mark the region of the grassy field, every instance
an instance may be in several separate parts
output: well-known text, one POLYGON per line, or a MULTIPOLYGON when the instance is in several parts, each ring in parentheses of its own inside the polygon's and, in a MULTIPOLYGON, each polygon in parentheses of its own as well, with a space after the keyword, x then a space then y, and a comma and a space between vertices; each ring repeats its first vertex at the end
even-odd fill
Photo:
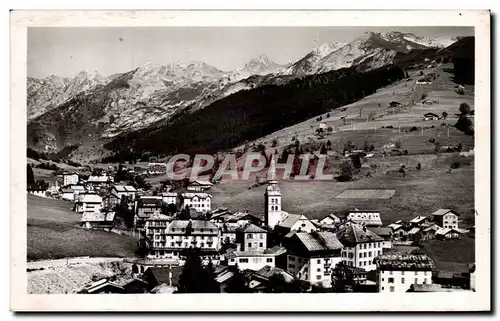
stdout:
POLYGON ((434 240, 423 242, 423 248, 419 250, 425 253, 434 260, 437 269, 441 271, 466 272, 468 264, 475 262, 475 253, 474 249, 475 243, 475 239, 466 235, 462 235, 460 239, 456 240, 446 240, 448 241, 434 240))
POLYGON ((41 198, 33 195, 28 195, 27 214, 27 256, 28 260, 48 259, 54 259, 68 257, 88 256, 97 257, 129 257, 134 256, 136 245, 135 239, 131 237, 102 231, 90 231, 77 227, 81 214, 76 213, 71 211, 72 203, 67 201, 41 198))

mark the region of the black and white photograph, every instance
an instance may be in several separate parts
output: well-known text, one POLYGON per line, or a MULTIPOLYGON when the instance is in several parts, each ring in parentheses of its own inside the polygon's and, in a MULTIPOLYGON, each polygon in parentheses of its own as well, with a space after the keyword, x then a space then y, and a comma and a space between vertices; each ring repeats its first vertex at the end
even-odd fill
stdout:
MULTIPOLYGON (((26 127, 14 130, 26 132, 12 141, 23 154, 16 164, 24 191, 17 187, 27 212, 21 213, 26 242, 16 262, 21 262, 25 295, 123 294, 113 300, 152 293, 185 299, 191 294, 249 294, 248 304, 260 294, 302 294, 309 301, 320 295, 360 294, 367 300, 417 298, 426 302, 435 293, 460 296, 463 304, 487 289, 475 286, 480 282, 489 284, 489 251, 478 252, 476 237, 489 248, 489 179, 477 180, 479 166, 489 176, 489 163, 476 163, 476 152, 489 161, 489 100, 478 100, 478 81, 482 82, 482 93, 489 97, 489 75, 477 72, 478 60, 489 61, 489 13, 471 12, 463 18, 482 16, 482 29, 473 23, 437 25, 391 24, 391 18, 372 25, 196 25, 70 25, 26 26, 24 75, 19 111, 26 127)), ((93 296, 77 296, 80 301, 93 296)))

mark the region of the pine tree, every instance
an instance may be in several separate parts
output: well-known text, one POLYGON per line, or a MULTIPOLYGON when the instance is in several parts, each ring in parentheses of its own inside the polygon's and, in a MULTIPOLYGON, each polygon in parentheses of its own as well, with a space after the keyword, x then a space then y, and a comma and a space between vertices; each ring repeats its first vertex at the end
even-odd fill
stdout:
POLYGON ((325 155, 327 154, 327 150, 324 144, 321 146, 320 153, 321 154, 325 155))
POLYGON ((229 281, 225 290, 228 293, 249 293, 251 292, 246 283, 246 281, 239 269, 237 265, 234 268, 232 277, 229 281))
POLYGON ((28 188, 32 187, 35 182, 34 175, 33 171, 30 165, 31 164, 27 164, 27 184, 28 188))
POLYGON ((207 269, 202 266, 201 258, 200 255, 201 253, 199 249, 190 248, 186 254, 186 260, 181 274, 179 278, 178 291, 180 293, 209 293, 213 288, 213 284, 210 279, 207 269))

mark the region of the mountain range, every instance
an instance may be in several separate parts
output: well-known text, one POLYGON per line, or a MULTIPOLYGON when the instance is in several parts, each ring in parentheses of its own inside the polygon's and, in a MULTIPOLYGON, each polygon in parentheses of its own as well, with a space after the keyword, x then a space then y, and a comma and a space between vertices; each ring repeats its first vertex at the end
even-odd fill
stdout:
POLYGON ((72 78, 52 76, 41 79, 27 78, 28 94, 28 147, 44 151, 57 151, 69 145, 80 144, 85 141, 108 140, 132 132, 147 128, 160 128, 167 125, 174 120, 204 108, 220 100, 243 90, 250 90, 267 85, 282 86, 294 79, 309 75, 320 74, 344 68, 354 68, 359 72, 366 72, 394 63, 396 55, 407 54, 411 51, 432 48, 443 48, 456 41, 456 38, 425 38, 409 33, 394 32, 386 33, 366 33, 349 43, 332 42, 317 46, 303 57, 286 65, 281 65, 274 62, 265 55, 261 55, 247 62, 242 68, 227 72, 202 62, 173 63, 162 65, 154 65, 150 63, 127 72, 104 77, 98 73, 81 72, 72 78))

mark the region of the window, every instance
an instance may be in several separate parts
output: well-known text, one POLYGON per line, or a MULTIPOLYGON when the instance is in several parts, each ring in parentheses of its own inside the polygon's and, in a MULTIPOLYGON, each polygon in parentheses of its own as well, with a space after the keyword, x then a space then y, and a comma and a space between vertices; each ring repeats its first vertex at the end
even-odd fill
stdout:
POLYGON ((395 287, 394 286, 390 286, 390 292, 394 292, 395 291, 395 287))
POLYGON ((418 273, 419 272, 415 271, 415 275, 418 275, 418 273))
POLYGON ((371 257, 372 257, 372 252, 370 252, 372 251, 368 252, 368 256, 371 257))
POLYGON ((318 259, 317 262, 319 265, 321 263, 321 259, 318 259))
POLYGON ((306 225, 307 224, 303 223, 302 222, 301 227, 306 227, 306 225))
POLYGON ((175 245, 175 243, 173 242, 171 242, 171 246, 174 247, 175 245))
POLYGON ((271 258, 266 258, 266 263, 272 263, 273 259, 271 258))
POLYGON ((424 278, 423 283, 424 284, 428 283, 427 282, 427 278, 424 278))
POLYGON ((259 234, 260 239, 263 239, 264 238, 264 234, 260 233, 262 234, 259 234))
POLYGON ((389 271, 389 274, 392 275, 393 275, 393 271, 389 271))
POLYGON ((239 263, 248 263, 249 261, 249 259, 247 258, 240 258, 239 261, 239 263))
POLYGON ((248 234, 247 237, 248 239, 252 239, 253 237, 253 235, 252 234, 248 234))
POLYGON ((404 271, 401 271, 401 275, 404 275, 404 271))
POLYGON ((359 253, 359 258, 362 258, 363 257, 363 253, 359 253))
POLYGON ((405 282, 405 278, 401 278, 401 283, 404 284, 405 282))
POLYGON ((295 261, 295 257, 291 256, 289 256, 289 260, 291 261, 295 261))
POLYGON ((415 278, 414 280, 414 284, 418 284, 418 278, 415 278))
POLYGON ((321 272, 321 268, 319 268, 318 267, 317 272, 321 272))
POLYGON ((294 269, 295 267, 295 265, 293 264, 289 264, 288 267, 294 269))
POLYGON ((372 248, 372 244, 370 242, 368 245, 369 248, 372 248))
POLYGON ((252 247, 251 243, 248 243, 248 246, 249 248, 252 247))
POLYGON ((382 287, 382 290, 384 290, 384 287, 382 287))
POLYGON ((318 280, 322 279, 321 278, 321 275, 317 275, 316 278, 318 280))
POLYGON ((388 283, 394 283, 394 278, 388 278, 388 283))
POLYGON ((427 272, 425 270, 423 274, 424 274, 425 277, 427 274, 427 272))
POLYGON ((381 279, 383 283, 384 279, 384 278, 381 279))

